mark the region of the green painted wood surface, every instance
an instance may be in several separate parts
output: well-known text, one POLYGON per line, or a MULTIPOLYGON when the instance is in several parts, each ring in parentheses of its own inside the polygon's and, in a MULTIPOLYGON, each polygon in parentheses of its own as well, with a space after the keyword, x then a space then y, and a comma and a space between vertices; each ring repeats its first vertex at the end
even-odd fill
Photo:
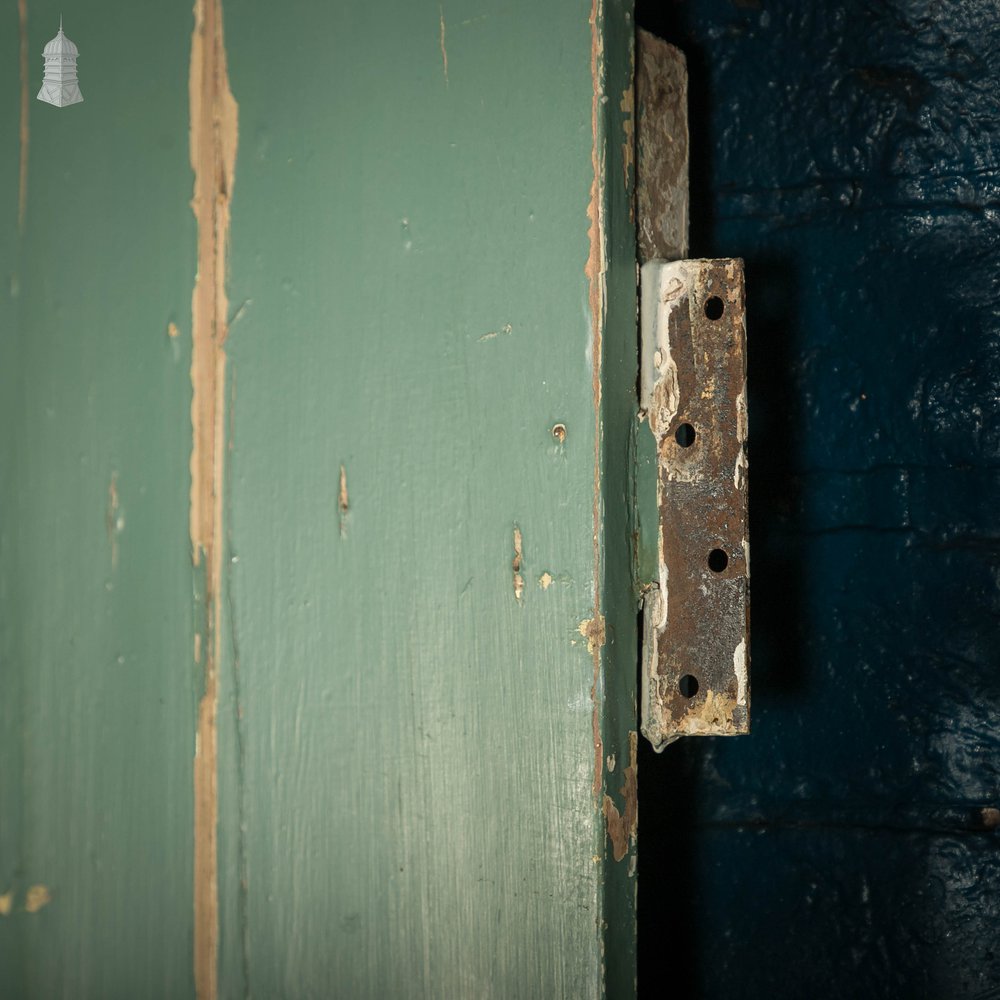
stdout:
MULTIPOLYGON (((586 0, 280 5, 231 0, 224 5, 230 83, 240 111, 230 248, 225 527, 224 633, 219 712, 219 996, 232 997, 626 997, 633 991, 634 846, 616 863, 602 812, 604 792, 618 811, 635 717, 635 604, 630 573, 628 443, 635 403, 635 270, 624 166, 632 27, 627 4, 593 10, 586 0), (596 359, 587 264, 596 144, 608 300, 596 359), (594 617, 595 589, 607 625, 597 673, 580 625, 594 617), (523 540, 523 596, 514 597, 514 527, 523 540), (594 702, 603 742, 601 788, 595 797, 594 702), (600 434, 595 419, 594 364, 599 364, 600 434), (595 104, 592 42, 601 48, 595 104), (339 509, 341 465, 350 505, 339 509)), ((30 184, 24 233, 17 235, 18 148, 9 141, 0 160, 3 286, 0 302, 3 435, 0 439, 0 752, 0 893, 12 889, 12 913, 0 919, 0 960, 12 997, 193 996, 192 757, 201 672, 192 655, 199 600, 188 535, 191 294, 196 263, 187 131, 191 12, 185 4, 147 9, 101 0, 65 24, 79 48, 83 105, 60 110, 36 102, 43 46, 59 20, 55 4, 30 3, 30 184), (35 883, 49 888, 49 903, 29 914, 25 892, 35 883)), ((4 22, 2 121, 17 134, 17 12, 4 22)))
POLYGON ((187 464, 190 451, 188 341, 167 335, 170 321, 187 331, 195 255, 187 149, 187 61, 191 19, 187 10, 101 2, 76 16, 66 9, 66 31, 79 47, 83 104, 61 110, 37 101, 44 45, 59 27, 59 5, 28 1, 29 160, 24 233, 17 234, 20 89, 18 12, 8 3, 3 22, 3 242, 0 347, 3 418, 0 490, 0 701, 3 705, 0 892, 12 892, 10 916, 0 917, 4 994, 15 997, 179 997, 191 991, 192 739, 198 676, 191 661, 192 606, 187 521, 187 464), (32 914, 24 908, 30 886, 45 886, 52 900, 32 914))

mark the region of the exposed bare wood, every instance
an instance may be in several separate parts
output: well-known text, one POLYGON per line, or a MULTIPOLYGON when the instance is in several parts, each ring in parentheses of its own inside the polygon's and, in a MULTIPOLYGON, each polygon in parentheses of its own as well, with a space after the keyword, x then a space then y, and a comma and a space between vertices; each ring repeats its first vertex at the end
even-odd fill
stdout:
POLYGON ((195 178, 192 206, 197 222, 198 269, 192 299, 192 434, 190 512, 190 535, 193 563, 204 570, 204 690, 199 706, 194 768, 194 978, 198 1000, 213 1000, 217 996, 218 912, 217 826, 218 822, 217 716, 221 607, 221 568, 223 556, 224 414, 228 302, 225 285, 227 249, 237 141, 237 106, 229 87, 220 0, 195 0, 189 84, 190 122, 190 159, 195 178))

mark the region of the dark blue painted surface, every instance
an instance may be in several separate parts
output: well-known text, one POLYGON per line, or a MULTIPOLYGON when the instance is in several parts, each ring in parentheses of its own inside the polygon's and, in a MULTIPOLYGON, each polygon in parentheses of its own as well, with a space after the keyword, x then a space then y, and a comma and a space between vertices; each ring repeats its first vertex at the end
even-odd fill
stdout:
POLYGON ((641 760, 640 978, 646 995, 725 997, 1000 997, 1000 837, 987 810, 1000 807, 1000 13, 994 2, 779 3, 694 1, 639 4, 639 20, 688 52, 692 87, 692 254, 746 257, 751 393, 751 509, 754 720, 751 738, 687 741, 641 760), (671 900, 669 926, 663 925, 656 893, 671 900))

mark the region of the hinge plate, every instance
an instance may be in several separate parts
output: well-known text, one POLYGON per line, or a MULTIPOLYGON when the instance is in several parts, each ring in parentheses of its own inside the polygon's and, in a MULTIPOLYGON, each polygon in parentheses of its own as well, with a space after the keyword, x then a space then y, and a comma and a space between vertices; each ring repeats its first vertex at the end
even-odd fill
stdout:
POLYGON ((743 267, 739 259, 647 262, 641 270, 642 355, 641 392, 646 425, 654 437, 657 457, 657 579, 649 581, 645 595, 642 679, 642 731, 657 751, 683 735, 733 735, 748 732, 750 700, 749 657, 746 354, 743 267))

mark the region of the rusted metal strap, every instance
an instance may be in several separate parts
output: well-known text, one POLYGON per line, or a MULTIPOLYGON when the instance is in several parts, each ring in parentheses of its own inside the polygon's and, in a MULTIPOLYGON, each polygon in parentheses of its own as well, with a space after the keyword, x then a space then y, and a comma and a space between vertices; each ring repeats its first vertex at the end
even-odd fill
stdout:
POLYGON ((637 248, 640 262, 681 259, 688 255, 689 154, 688 101, 688 77, 685 57, 681 51, 640 28, 636 37, 635 97, 637 118, 636 135, 636 156, 637 248))
POLYGON ((642 731, 657 750, 683 735, 732 735, 748 732, 750 707, 748 609, 746 342, 742 260, 650 261, 642 267, 642 403, 657 449, 658 578, 647 591, 644 606, 644 633, 642 731))

